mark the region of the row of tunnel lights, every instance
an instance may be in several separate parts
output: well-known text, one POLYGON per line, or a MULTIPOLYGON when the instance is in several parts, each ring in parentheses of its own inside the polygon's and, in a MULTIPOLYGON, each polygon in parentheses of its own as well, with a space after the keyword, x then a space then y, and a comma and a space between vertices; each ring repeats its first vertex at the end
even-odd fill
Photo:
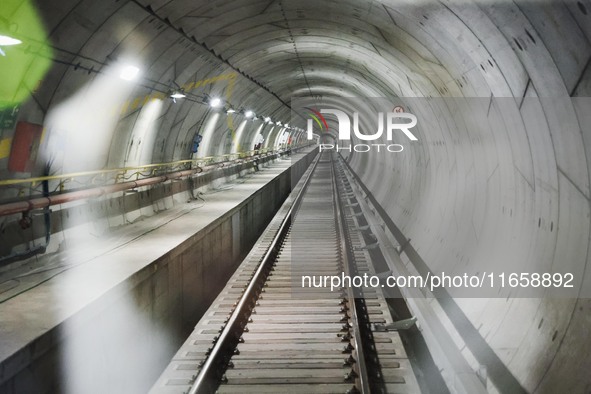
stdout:
MULTIPOLYGON (((132 65, 127 65, 121 69, 119 76, 122 79, 129 81, 135 80, 139 75, 139 68, 132 65)), ((22 44, 21 40, 5 35, 0 35, 0 55, 5 56, 4 52, 2 50, 1 46, 10 46, 22 44)), ((270 117, 264 117, 264 122, 270 124, 274 123, 278 126, 281 126, 287 129, 303 131, 301 128, 291 127, 287 123, 283 124, 281 121, 273 122, 270 117)), ((212 98, 206 96, 206 99, 212 108, 220 108, 224 103, 221 99, 216 97, 212 98)), ((170 99, 171 97, 176 104, 176 99, 182 99, 186 97, 185 93, 181 90, 170 92, 170 99)), ((240 113, 243 113, 245 117, 253 120, 257 120, 260 118, 251 110, 241 110, 240 113)), ((231 107, 226 110, 227 115, 238 112, 231 107)))
MULTIPOLYGON (((248 109, 246 110, 242 109, 238 111, 230 106, 225 111, 228 115, 239 112, 249 119, 256 120, 262 118, 265 123, 272 124, 291 130, 304 131, 303 129, 295 127, 290 127, 288 123, 283 123, 279 121, 274 122, 270 117, 259 117, 253 110, 248 109)), ((121 68, 120 78, 130 81, 136 79, 139 74, 139 68, 131 65, 121 68)), ((204 98, 207 103, 213 108, 219 108, 224 106, 224 101, 217 97, 209 97, 207 94, 204 98)), ((175 90, 169 94, 170 98, 176 103, 176 100, 186 98, 186 94, 181 90, 175 90)))

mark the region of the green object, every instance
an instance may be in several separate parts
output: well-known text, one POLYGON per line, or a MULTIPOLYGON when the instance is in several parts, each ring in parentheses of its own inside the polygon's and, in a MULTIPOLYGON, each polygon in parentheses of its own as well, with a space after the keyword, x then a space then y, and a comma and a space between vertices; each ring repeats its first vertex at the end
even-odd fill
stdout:
POLYGON ((52 50, 48 43, 45 29, 32 2, 28 0, 3 0, 0 9, 0 36, 8 37, 22 41, 16 45, 0 45, 0 76, 2 80, 0 84, 0 110, 10 109, 26 100, 39 85, 52 63, 52 50))

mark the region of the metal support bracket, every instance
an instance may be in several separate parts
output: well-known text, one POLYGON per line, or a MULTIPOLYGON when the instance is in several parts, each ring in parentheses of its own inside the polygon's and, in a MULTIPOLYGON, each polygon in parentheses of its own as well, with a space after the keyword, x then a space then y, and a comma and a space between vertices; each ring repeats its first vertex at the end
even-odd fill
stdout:
POLYGON ((379 243, 378 242, 374 242, 376 243, 368 244, 369 245, 355 247, 354 250, 358 251, 361 250, 371 250, 376 249, 379 245, 379 243))
POLYGON ((394 331, 403 330, 407 330, 414 326, 417 320, 418 319, 414 316, 407 319, 400 320, 393 323, 384 325, 385 324, 372 324, 372 331, 381 332, 394 331))

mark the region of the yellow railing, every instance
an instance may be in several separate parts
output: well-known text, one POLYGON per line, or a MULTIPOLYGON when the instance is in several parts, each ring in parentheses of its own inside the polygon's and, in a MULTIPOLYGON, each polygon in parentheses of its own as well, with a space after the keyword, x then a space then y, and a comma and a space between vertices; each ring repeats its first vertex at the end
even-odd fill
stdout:
POLYGON ((212 156, 194 159, 181 160, 167 163, 150 164, 141 166, 78 172, 65 174, 18 179, 12 179, 0 180, 0 186, 8 186, 30 184, 34 187, 44 181, 59 181, 58 189, 62 189, 65 183, 72 181, 77 178, 88 177, 92 177, 89 183, 94 183, 100 180, 106 183, 108 174, 115 174, 111 178, 115 183, 133 178, 148 177, 175 170, 176 169, 189 169, 212 164, 221 163, 252 156, 258 152, 258 154, 273 153, 273 149, 268 148, 256 150, 254 150, 217 156, 212 156))

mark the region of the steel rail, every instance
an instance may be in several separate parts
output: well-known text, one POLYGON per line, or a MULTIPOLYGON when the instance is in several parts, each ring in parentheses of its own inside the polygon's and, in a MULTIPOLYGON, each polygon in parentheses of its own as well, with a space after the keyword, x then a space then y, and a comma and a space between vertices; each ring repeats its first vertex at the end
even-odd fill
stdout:
POLYGON ((276 259, 283 241, 289 232, 293 218, 306 191, 321 156, 319 153, 312 167, 304 181, 302 187, 295 198, 293 203, 283 220, 266 253, 262 258, 254 274, 223 329, 209 355, 192 385, 188 394, 209 394, 214 392, 220 381, 221 375, 227 364, 241 335, 252 310, 254 306, 255 300, 263 286, 268 270, 276 259))
MULTIPOLYGON (((351 329, 353 333, 351 340, 352 344, 357 356, 356 362, 358 383, 357 388, 362 394, 367 394, 371 392, 369 384, 368 372, 365 363, 365 353, 363 349, 363 343, 360 330, 360 321, 358 316, 355 298, 355 293, 353 288, 347 287, 347 294, 351 324, 351 329)), ((347 232, 345 226, 347 226, 338 191, 338 187, 336 178, 335 162, 331 154, 331 165, 332 181, 334 193, 337 227, 340 245, 342 251, 343 267, 345 275, 350 276, 351 250, 347 242, 347 232)))

